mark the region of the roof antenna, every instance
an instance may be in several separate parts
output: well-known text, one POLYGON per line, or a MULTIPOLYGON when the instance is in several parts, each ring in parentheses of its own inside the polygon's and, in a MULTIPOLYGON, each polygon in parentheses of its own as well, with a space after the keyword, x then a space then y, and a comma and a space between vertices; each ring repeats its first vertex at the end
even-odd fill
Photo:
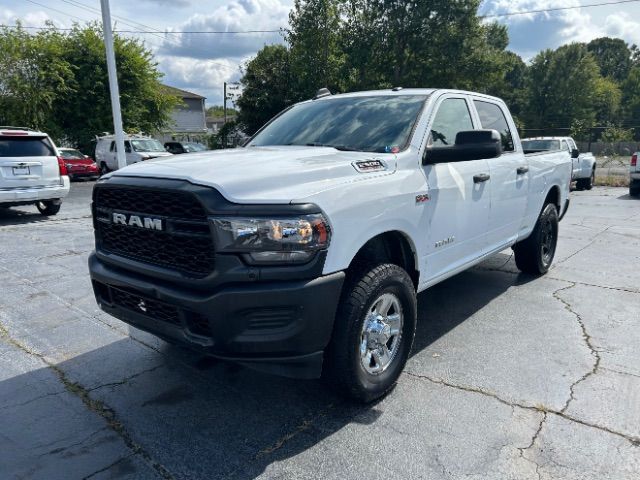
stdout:
POLYGON ((312 99, 315 100, 325 97, 333 95, 332 94, 328 88, 322 88, 317 91, 315 97, 312 99))

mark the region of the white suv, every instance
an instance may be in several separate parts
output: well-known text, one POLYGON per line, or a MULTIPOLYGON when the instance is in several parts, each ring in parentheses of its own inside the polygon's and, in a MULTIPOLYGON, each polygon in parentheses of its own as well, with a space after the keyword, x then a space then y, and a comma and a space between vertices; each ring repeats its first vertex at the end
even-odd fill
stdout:
POLYGON ((0 126, 0 207, 7 207, 34 204, 43 215, 56 215, 60 209, 62 200, 69 193, 70 183, 65 164, 59 156, 54 144, 46 133, 19 127, 6 127, 0 126))
MULTIPOLYGON (((129 165, 154 158, 171 155, 158 140, 142 135, 125 135, 125 145, 126 163, 129 165)), ((95 159, 100 169, 102 174, 118 169, 117 154, 117 149, 114 135, 106 135, 97 139, 95 154, 95 159)))

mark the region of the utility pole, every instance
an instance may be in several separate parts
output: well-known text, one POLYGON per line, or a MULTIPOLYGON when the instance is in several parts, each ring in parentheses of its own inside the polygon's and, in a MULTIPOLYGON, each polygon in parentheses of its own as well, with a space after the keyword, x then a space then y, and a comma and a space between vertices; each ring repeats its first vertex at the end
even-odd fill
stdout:
POLYGON ((117 158, 118 168, 123 168, 127 165, 124 144, 124 137, 121 112, 119 91, 115 58, 112 27, 109 0, 101 0, 101 5, 105 47, 112 108, 114 127, 114 131, 116 139, 117 158))
POLYGON ((223 103, 224 107, 223 106, 224 116, 224 124, 228 123, 227 122, 227 82, 224 82, 224 99, 223 103))

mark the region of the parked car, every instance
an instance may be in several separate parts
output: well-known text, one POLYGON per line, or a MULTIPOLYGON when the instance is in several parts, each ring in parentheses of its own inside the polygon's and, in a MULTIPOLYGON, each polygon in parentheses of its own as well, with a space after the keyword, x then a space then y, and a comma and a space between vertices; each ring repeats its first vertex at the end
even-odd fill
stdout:
POLYGON ((640 165, 638 165, 638 157, 640 156, 640 152, 635 152, 632 157, 630 164, 630 183, 629 192, 631 196, 640 196, 640 165))
POLYGON ((200 143, 192 142, 167 142, 163 145, 168 153, 175 154, 194 153, 208 150, 208 148, 200 143))
POLYGON ((58 152, 63 159, 66 166, 69 178, 72 180, 83 178, 84 179, 96 179, 100 176, 100 172, 94 160, 90 157, 81 153, 79 150, 70 148, 58 148, 58 152))
POLYGON ((283 112, 259 131, 244 148, 134 165, 100 179, 93 190, 96 248, 88 263, 98 305, 115 317, 169 341, 265 371, 293 377, 316 378, 322 374, 347 395, 368 403, 391 390, 408 359, 416 329, 416 294, 512 246, 517 267, 530 275, 546 274, 555 256, 560 216, 568 209, 572 159, 566 150, 525 155, 513 120, 504 101, 482 94, 450 90, 396 89, 333 96, 326 91, 283 112))
POLYGON ((62 199, 68 195, 70 188, 70 182, 63 159, 57 155, 56 147, 52 141, 46 133, 25 128, 17 127, 0 126, 0 207, 8 207, 34 204, 42 215, 48 216, 57 214, 61 207, 62 199))
MULTIPOLYGON (((170 156, 163 146, 158 140, 142 135, 125 135, 125 147, 126 161, 128 165, 159 157, 170 156)), ((96 144, 95 157, 101 173, 105 174, 118 169, 117 154, 116 144, 114 135, 108 135, 100 137, 96 137, 96 144)))
POLYGON ((531 153, 555 150, 563 150, 569 152, 572 158, 572 181, 576 181, 576 188, 579 190, 591 190, 595 182, 596 168, 597 168, 595 156, 589 152, 583 153, 579 152, 577 145, 573 138, 569 137, 540 137, 538 138, 527 138, 522 140, 522 142, 525 153, 531 153))

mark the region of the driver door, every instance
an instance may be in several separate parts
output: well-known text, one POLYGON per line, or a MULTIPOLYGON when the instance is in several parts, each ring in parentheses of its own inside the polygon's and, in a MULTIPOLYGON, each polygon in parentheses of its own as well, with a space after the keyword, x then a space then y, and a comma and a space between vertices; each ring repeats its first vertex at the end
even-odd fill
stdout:
MULTIPOLYGON (((425 271, 429 279, 435 281, 479 258, 486 250, 487 242, 486 238, 490 217, 490 193, 491 186, 489 165, 487 159, 444 163, 422 166, 428 182, 430 200, 426 203, 424 225, 427 242, 425 271)), ((440 99, 430 123, 427 146, 454 146, 457 132, 475 130, 470 99, 463 95, 448 95, 440 99)))

